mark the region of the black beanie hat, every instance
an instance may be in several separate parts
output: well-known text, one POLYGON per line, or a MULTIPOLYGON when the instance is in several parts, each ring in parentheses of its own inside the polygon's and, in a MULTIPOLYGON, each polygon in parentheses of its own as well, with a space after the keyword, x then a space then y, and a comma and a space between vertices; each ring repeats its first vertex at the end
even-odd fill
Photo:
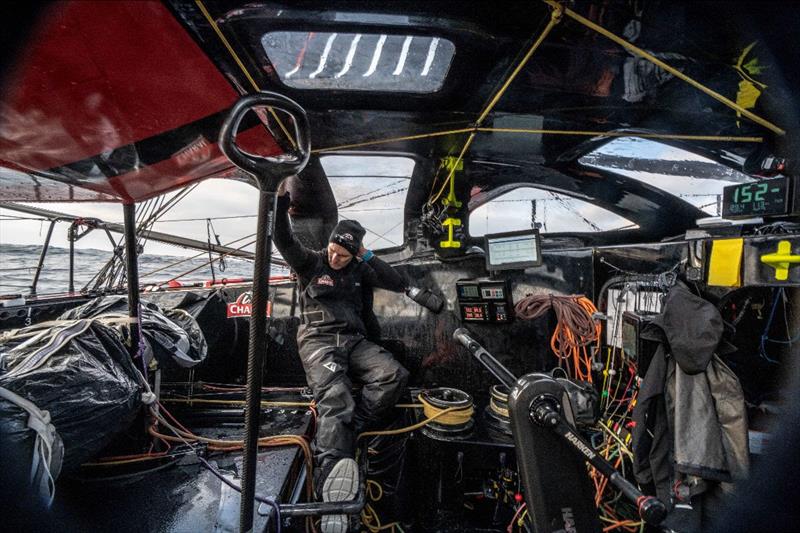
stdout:
POLYGON ((334 229, 329 239, 329 242, 339 244, 356 257, 361 247, 362 240, 366 232, 359 222, 354 220, 340 220, 334 229))

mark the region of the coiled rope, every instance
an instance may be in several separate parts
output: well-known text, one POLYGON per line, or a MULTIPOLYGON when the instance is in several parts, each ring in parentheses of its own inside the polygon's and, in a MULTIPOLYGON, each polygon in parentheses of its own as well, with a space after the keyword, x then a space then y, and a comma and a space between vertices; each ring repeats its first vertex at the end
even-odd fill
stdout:
POLYGON ((551 338, 550 347, 559 359, 565 363, 575 379, 592 382, 591 359, 586 347, 595 342, 599 343, 602 325, 592 318, 597 309, 589 299, 580 295, 558 296, 550 294, 539 295, 528 295, 516 304, 515 311, 518 317, 527 320, 533 320, 544 315, 552 308, 558 322, 551 338))

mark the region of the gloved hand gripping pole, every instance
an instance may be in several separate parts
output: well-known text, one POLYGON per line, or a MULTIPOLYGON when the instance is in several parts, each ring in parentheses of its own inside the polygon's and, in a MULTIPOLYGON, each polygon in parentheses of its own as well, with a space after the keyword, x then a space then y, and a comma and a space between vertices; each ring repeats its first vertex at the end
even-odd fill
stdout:
POLYGON ((263 365, 267 350, 267 307, 271 266, 272 240, 277 199, 277 190, 283 179, 301 172, 307 163, 310 155, 310 141, 308 119, 302 107, 292 100, 276 93, 263 92, 241 98, 233 107, 223 123, 220 131, 219 144, 222 151, 233 164, 252 175, 259 190, 256 249, 253 279, 252 309, 250 321, 246 392, 245 422, 246 430, 244 449, 240 514, 240 531, 244 533, 252 531, 254 508, 255 486, 260 417, 263 365), (243 118, 252 108, 269 106, 286 113, 293 119, 296 148, 295 152, 272 157, 263 157, 243 151, 235 142, 236 133, 243 118))

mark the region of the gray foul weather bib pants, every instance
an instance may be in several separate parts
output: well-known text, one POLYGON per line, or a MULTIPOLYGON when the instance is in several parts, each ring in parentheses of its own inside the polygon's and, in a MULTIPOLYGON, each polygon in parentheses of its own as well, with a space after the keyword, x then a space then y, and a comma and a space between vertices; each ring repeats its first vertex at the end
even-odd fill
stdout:
POLYGON ((356 436, 382 417, 396 404, 407 382, 408 372, 389 352, 358 334, 352 335, 301 331, 298 337, 300 357, 306 373, 306 377, 316 399, 318 415, 315 444, 315 453, 318 461, 328 458, 353 457, 356 436), (362 385, 360 399, 356 403, 352 391, 353 382, 362 385))

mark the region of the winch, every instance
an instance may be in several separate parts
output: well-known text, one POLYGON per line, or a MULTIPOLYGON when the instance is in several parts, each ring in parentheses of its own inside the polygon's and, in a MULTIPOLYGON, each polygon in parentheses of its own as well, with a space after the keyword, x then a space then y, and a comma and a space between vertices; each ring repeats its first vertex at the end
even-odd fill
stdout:
POLYGON ((435 418, 435 420, 426 425, 421 431, 426 435, 433 438, 456 438, 469 436, 474 428, 473 416, 474 412, 472 397, 464 391, 447 387, 440 387, 423 391, 417 397, 424 406, 424 413, 427 418, 435 418))

